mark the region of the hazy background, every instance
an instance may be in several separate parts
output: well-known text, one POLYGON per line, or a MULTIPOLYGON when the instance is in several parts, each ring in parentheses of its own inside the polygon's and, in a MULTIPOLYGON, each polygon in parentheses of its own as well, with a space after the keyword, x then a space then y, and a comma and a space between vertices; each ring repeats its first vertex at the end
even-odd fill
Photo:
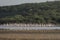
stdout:
MULTIPOLYGON (((34 3, 37 2, 35 3, 42 2, 48 1, 46 0, 0 0, 0 6, 12 5, 15 5, 25 3, 34 3)), ((53 1, 55 0, 47 0, 49 1, 53 1)))

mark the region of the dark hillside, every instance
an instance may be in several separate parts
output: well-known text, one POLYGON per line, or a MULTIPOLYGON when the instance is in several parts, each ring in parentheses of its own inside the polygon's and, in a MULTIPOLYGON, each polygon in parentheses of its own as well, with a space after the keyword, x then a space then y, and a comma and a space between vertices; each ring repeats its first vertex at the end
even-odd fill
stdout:
POLYGON ((9 6, 0 7, 0 22, 1 24, 6 23, 51 23, 60 24, 60 1, 53 1, 55 2, 50 2, 36 3, 28 3, 19 5, 9 6))

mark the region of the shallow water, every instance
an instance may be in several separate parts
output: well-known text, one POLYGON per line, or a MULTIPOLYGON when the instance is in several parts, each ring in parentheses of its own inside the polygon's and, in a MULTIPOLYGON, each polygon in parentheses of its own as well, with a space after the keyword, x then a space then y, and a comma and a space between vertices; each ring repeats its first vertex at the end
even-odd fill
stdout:
POLYGON ((60 29, 60 27, 18 27, 14 26, 16 27, 10 26, 6 26, 0 25, 0 29, 9 29, 20 30, 47 30, 56 29, 60 29))

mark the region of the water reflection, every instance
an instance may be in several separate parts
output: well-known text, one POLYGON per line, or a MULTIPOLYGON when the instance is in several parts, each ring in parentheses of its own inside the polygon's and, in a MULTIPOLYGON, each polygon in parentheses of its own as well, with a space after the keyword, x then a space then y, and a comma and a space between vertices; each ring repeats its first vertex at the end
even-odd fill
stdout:
POLYGON ((9 29, 20 30, 47 30, 56 29, 60 29, 60 27, 18 27, 14 26, 16 27, 10 26, 6 26, 0 25, 0 29, 9 29))

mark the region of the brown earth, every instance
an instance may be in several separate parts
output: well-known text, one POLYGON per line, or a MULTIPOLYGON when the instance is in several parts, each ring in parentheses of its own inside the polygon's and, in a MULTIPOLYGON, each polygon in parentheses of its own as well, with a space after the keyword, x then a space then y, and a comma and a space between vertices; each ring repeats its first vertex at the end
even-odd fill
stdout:
POLYGON ((34 31, 36 30, 24 31, 1 31, 0 29, 0 40, 60 40, 60 30, 42 30, 34 31))

